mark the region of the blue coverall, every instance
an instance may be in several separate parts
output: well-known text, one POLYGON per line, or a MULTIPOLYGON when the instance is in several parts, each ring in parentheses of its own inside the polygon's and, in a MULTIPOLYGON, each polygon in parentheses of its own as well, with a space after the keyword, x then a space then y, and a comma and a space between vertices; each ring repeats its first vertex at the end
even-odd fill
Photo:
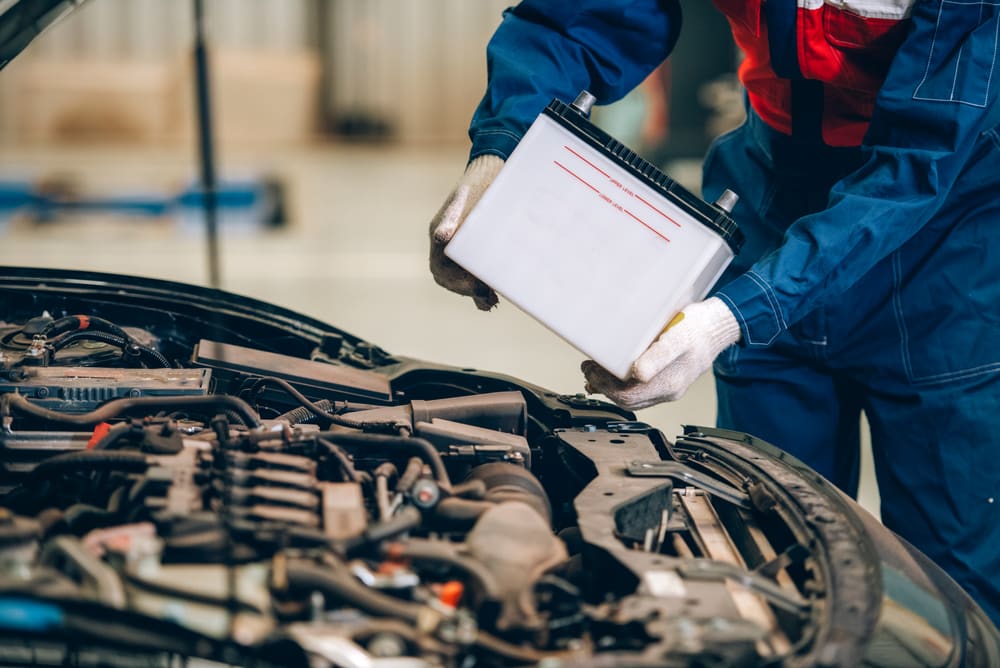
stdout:
MULTIPOLYGON (((916 0, 907 18, 906 34, 877 93, 870 122, 861 147, 830 147, 814 132, 784 134, 768 126, 752 108, 744 126, 715 140, 705 159, 703 193, 710 202, 728 187, 742 197, 734 213, 748 243, 714 292, 738 315, 742 342, 723 352, 715 364, 720 426, 754 434, 797 456, 852 495, 856 493, 860 410, 870 422, 884 523, 932 558, 965 588, 1000 626, 1000 235, 1000 103, 1000 68, 996 68, 1000 4, 977 0, 916 0)), ((617 100, 635 86, 669 54, 681 25, 677 0, 527 0, 508 12, 488 47, 489 87, 471 123, 472 157, 490 153, 506 158, 540 110, 553 98, 568 99, 587 88, 604 104, 617 100)), ((765 21, 780 21, 782 5, 794 12, 795 0, 767 0, 765 21)), ((808 104, 793 109, 807 117, 808 104)))

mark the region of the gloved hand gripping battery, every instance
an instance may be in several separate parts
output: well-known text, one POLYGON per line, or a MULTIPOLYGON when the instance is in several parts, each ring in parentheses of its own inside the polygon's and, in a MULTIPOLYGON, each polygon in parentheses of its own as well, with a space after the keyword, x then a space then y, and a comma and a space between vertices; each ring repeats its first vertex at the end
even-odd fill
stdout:
POLYGON ((616 404, 629 410, 638 410, 663 402, 676 400, 682 397, 695 380, 710 369, 716 357, 724 350, 739 341, 741 333, 738 321, 727 305, 716 296, 691 305, 675 317, 660 336, 633 364, 630 380, 622 381, 591 360, 584 361, 581 367, 586 379, 586 392, 603 394, 616 404))
POLYGON ((443 287, 460 295, 472 297, 477 307, 487 312, 497 305, 498 299, 494 291, 444 254, 444 249, 502 168, 505 160, 495 155, 482 155, 469 162, 465 172, 430 224, 430 268, 435 281, 443 287))

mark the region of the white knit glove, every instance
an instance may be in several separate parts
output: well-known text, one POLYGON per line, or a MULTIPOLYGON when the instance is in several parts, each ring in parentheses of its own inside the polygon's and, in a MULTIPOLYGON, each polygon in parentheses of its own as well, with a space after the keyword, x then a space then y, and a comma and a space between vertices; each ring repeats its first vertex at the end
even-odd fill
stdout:
POLYGON ((442 207, 431 221, 430 230, 430 268, 436 282, 443 287, 460 295, 472 297, 479 310, 488 311, 498 304, 498 297, 494 291, 444 254, 445 247, 502 168, 505 160, 493 155, 483 155, 470 162, 464 174, 442 207))
POLYGON ((678 314, 660 337, 633 363, 630 380, 621 381, 591 360, 582 363, 588 393, 602 393, 616 404, 629 410, 637 410, 659 403, 679 399, 696 379, 709 369, 719 353, 740 339, 741 333, 736 317, 722 300, 714 297, 691 305, 678 314))

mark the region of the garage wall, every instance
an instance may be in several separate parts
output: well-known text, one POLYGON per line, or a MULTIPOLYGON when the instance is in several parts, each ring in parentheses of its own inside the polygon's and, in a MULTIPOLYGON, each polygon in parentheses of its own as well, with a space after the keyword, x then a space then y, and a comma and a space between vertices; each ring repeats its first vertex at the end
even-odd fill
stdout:
MULTIPOLYGON (((292 84, 314 87, 299 97, 313 105, 315 130, 336 128, 345 119, 371 120, 391 130, 391 137, 409 142, 464 141, 469 117, 485 84, 485 45, 511 0, 205 0, 210 41, 221 64, 219 109, 247 107, 245 102, 229 102, 221 96, 240 86, 246 72, 238 72, 234 85, 226 85, 231 63, 243 62, 242 70, 257 68, 281 79, 282 94, 272 95, 274 105, 288 99, 287 90, 292 84), (260 67, 252 59, 262 57, 260 67)), ((47 132, 38 125, 61 114, 60 109, 40 108, 65 103, 67 82, 76 82, 78 88, 92 87, 120 106, 149 110, 150 123, 131 120, 132 134, 145 136, 153 132, 190 74, 186 61, 192 41, 192 2, 188 0, 90 0, 35 41, 16 61, 0 74, 0 138, 24 137, 26 113, 38 117, 28 121, 34 141, 46 140, 47 132)))
POLYGON ((472 110, 482 94, 486 80, 485 45, 500 21, 503 9, 513 3, 507 0, 334 0, 326 19, 324 61, 328 65, 326 95, 328 109, 335 118, 348 114, 363 114, 388 123, 400 138, 411 140, 463 140, 472 110))
MULTIPOLYGON (((154 60, 175 57, 189 47, 192 39, 192 2, 188 0, 89 0, 32 44, 21 58, 60 59, 64 58, 154 60)), ((205 9, 212 41, 222 47, 256 49, 271 51, 296 51, 307 47, 311 12, 315 3, 304 0, 205 0, 205 9)))

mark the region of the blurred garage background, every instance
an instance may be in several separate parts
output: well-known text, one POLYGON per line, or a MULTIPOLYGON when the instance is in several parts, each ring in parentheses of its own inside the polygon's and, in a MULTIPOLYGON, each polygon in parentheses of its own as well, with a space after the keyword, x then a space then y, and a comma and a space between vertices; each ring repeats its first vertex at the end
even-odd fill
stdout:
MULTIPOLYGON (((399 354, 508 373, 564 393, 582 392, 581 355, 507 303, 488 315, 435 285, 426 268, 426 226, 464 168, 468 148, 467 123, 485 83, 485 45, 511 0, 205 0, 220 203, 220 282, 222 288, 279 304, 328 321, 399 354)), ((210 282, 200 201, 194 86, 192 3, 175 0, 91 0, 39 38, 0 74, 0 264, 98 270, 206 284, 210 282)), ((705 3, 686 3, 685 27, 673 61, 624 101, 598 111, 597 122, 696 191, 699 184, 700 158, 712 136, 741 122, 742 109, 732 73, 737 57, 723 20, 705 3)), ((642 411, 639 417, 672 435, 683 424, 712 424, 716 413, 712 380, 706 376, 679 402, 642 411)), ((877 510, 870 464, 865 471, 862 503, 877 510)))

